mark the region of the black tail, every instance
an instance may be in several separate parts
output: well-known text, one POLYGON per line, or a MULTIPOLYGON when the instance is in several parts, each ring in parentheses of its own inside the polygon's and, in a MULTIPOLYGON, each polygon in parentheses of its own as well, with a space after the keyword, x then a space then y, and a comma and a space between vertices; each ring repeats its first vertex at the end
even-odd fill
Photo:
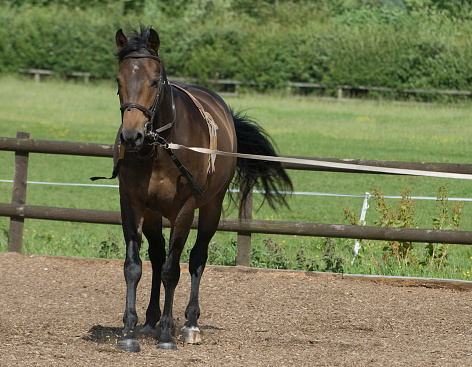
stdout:
MULTIPOLYGON (((264 190, 264 198, 272 208, 276 209, 277 205, 289 206, 286 200, 286 193, 293 191, 293 186, 291 181, 280 162, 241 158, 237 158, 237 170, 233 186, 242 190, 240 210, 240 215, 246 199, 252 188, 264 190)), ((257 155, 273 156, 277 156, 272 139, 263 128, 241 111, 236 113, 232 110, 231 112, 233 117, 237 138, 238 153, 257 155)))

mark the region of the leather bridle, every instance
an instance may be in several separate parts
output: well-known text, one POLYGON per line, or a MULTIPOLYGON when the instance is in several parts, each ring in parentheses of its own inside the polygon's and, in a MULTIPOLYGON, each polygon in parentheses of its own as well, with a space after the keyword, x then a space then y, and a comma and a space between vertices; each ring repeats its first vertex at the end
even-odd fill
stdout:
MULTIPOLYGON (((164 66, 161 58, 157 55, 136 54, 124 56, 123 60, 130 59, 136 59, 147 58, 152 59, 160 63, 160 71, 158 92, 151 108, 151 110, 137 103, 127 102, 121 104, 120 109, 122 112, 122 118, 125 110, 129 111, 133 108, 140 110, 145 116, 149 118, 145 125, 145 138, 149 144, 153 146, 158 145, 162 147, 168 154, 172 161, 187 180, 193 191, 198 195, 204 195, 204 190, 200 188, 189 171, 184 166, 175 155, 167 142, 160 134, 160 133, 173 127, 176 119, 176 111, 171 88, 170 91, 173 114, 173 118, 171 122, 157 129, 153 130, 153 122, 158 108, 160 104, 161 94, 164 86, 172 87, 164 72, 164 66)), ((118 158, 113 169, 112 176, 108 178, 104 177, 91 177, 90 179, 93 181, 101 179, 113 179, 117 177, 124 158, 125 150, 119 143, 118 148, 118 158)), ((152 153, 146 158, 149 158, 154 154, 152 153)))
POLYGON ((145 136, 151 135, 153 136, 169 129, 174 125, 176 116, 172 92, 171 92, 173 115, 172 121, 157 129, 154 129, 153 122, 155 118, 163 88, 165 85, 170 86, 170 84, 163 72, 164 69, 162 60, 159 55, 134 54, 136 55, 128 55, 123 58, 123 60, 130 59, 141 59, 143 58, 152 59, 160 63, 160 70, 158 92, 150 110, 144 106, 137 103, 127 102, 121 104, 120 108, 122 115, 125 110, 129 111, 133 108, 140 110, 148 119, 145 125, 145 136))
MULTIPOLYGON (((140 110, 145 116, 149 118, 145 125, 145 140, 154 147, 156 145, 162 146, 173 162, 188 182, 193 191, 198 195, 203 195, 204 190, 200 188, 193 178, 191 174, 184 166, 169 147, 167 142, 160 134, 160 133, 173 127, 176 117, 176 110, 172 90, 170 90, 173 114, 173 120, 165 125, 157 129, 153 129, 153 122, 158 108, 160 104, 161 94, 164 86, 172 87, 164 72, 164 66, 161 58, 157 55, 136 54, 124 56, 123 60, 130 59, 136 59, 147 58, 155 60, 160 63, 160 71, 158 92, 151 108, 151 110, 137 103, 129 102, 121 104, 120 109, 122 112, 122 118, 125 110, 129 111, 133 108, 140 110)), ((119 156, 114 167, 112 175, 109 179, 116 179, 124 157, 124 150, 120 143, 119 148, 119 156)), ((106 177, 91 177, 92 182, 106 177)), ((150 158, 154 153, 154 148, 150 155, 142 159, 150 158)))

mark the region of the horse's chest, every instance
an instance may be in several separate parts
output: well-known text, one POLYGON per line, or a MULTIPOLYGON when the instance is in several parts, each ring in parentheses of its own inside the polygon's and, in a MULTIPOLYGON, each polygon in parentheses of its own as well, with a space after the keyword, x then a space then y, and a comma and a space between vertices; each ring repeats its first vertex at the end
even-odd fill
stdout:
POLYGON ((174 177, 168 177, 170 176, 162 173, 160 174, 153 174, 149 184, 148 193, 148 197, 152 197, 155 200, 164 201, 168 201, 173 199, 177 194, 177 190, 176 186, 174 182, 177 179, 174 177))
POLYGON ((169 215, 171 208, 175 207, 175 204, 184 202, 191 194, 188 185, 185 184, 185 179, 178 175, 169 174, 169 171, 165 172, 160 170, 153 173, 152 178, 149 184, 147 196, 148 198, 147 203, 147 207, 158 212, 167 217, 169 215))

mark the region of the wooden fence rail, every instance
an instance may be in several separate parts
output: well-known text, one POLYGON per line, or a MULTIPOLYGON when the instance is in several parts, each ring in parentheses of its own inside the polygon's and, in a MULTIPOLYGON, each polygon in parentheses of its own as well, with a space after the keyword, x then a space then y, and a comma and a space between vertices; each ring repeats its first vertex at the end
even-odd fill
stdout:
MULTIPOLYGON (((55 72, 51 70, 37 69, 20 69, 19 73, 34 75, 34 79, 36 83, 40 83, 41 77, 42 76, 51 76, 55 75, 55 72)), ((84 79, 85 84, 88 84, 92 75, 90 72, 84 72, 74 71, 66 75, 70 77, 81 78, 83 77, 84 79)))
MULTIPOLYGON (((242 220, 234 218, 221 218, 217 231, 288 235, 342 238, 360 238, 370 240, 457 244, 472 245, 472 231, 459 231, 424 229, 382 227, 300 222, 293 222, 266 220, 242 220)), ((121 225, 121 216, 119 211, 110 211, 66 208, 26 205, 20 205, 0 203, 0 215, 15 218, 23 218, 64 221, 87 223, 121 225)), ((194 218, 191 228, 198 229, 198 217, 194 218)), ((168 228, 170 224, 168 220, 163 218, 163 226, 168 228)))
MULTIPOLYGON (((19 132, 16 139, 0 137, 0 151, 15 151, 15 169, 11 204, 0 203, 0 216, 11 217, 9 241, 9 251, 22 252, 23 222, 24 218, 121 225, 121 216, 119 212, 26 205, 26 190, 28 159, 28 153, 58 154, 103 157, 112 157, 113 145, 72 142, 64 142, 28 139, 29 134, 19 132)), ((250 234, 255 233, 344 238, 358 238, 376 240, 435 243, 472 244, 472 231, 459 231, 401 228, 393 228, 298 222, 255 220, 250 219, 252 208, 246 208, 246 217, 242 219, 222 218, 218 227, 219 231, 238 232, 238 245, 237 264, 248 266, 250 261, 250 234)), ((376 167, 387 167, 455 173, 472 174, 472 164, 427 163, 423 162, 399 162, 314 158, 309 159, 365 165, 376 167)), ((315 167, 301 164, 285 163, 286 168, 318 171, 323 170, 338 172, 356 172, 355 167, 351 169, 343 169, 324 167, 315 167)), ((195 218, 191 228, 196 229, 198 218, 195 218)), ((168 228, 169 222, 164 219, 162 224, 168 228)))
MULTIPOLYGON (((97 157, 113 157, 113 145, 107 144, 42 140, 23 138, 14 138, 0 137, 0 151, 10 151, 28 153, 37 153, 86 156, 97 157)), ((424 171, 429 171, 468 174, 472 174, 472 164, 439 163, 421 162, 408 162, 354 159, 325 158, 319 157, 295 157, 319 161, 324 161, 336 163, 348 163, 354 165, 362 165, 382 168, 383 167, 424 171)), ((345 169, 334 167, 315 167, 299 163, 282 163, 284 167, 288 169, 318 171, 343 172, 357 173, 355 166, 351 169, 345 169)), ((378 174, 383 173, 374 171, 369 173, 378 174)), ((282 156, 290 158, 292 156, 282 156)))
MULTIPOLYGON (((346 85, 333 85, 317 83, 301 82, 286 82, 285 86, 289 91, 293 88, 304 89, 333 89, 337 90, 337 97, 342 99, 345 91, 375 92, 390 93, 417 94, 434 94, 458 96, 472 96, 472 91, 468 90, 461 90, 453 89, 447 90, 416 88, 409 88, 401 89, 378 86, 364 86, 360 85, 356 86, 346 85)), ((237 92, 238 86, 263 86, 267 84, 263 82, 246 81, 242 81, 230 79, 202 79, 187 77, 168 77, 171 81, 191 83, 210 84, 214 85, 233 86, 237 92)), ((23 74, 29 74, 34 75, 35 82, 39 83, 41 76, 48 76, 55 75, 55 71, 40 69, 22 69, 18 71, 23 74)), ((90 72, 79 72, 75 71, 68 74, 71 77, 83 77, 87 84, 92 76, 90 72)))
MULTIPOLYGON (((435 94, 457 96, 472 96, 472 91, 468 90, 462 90, 452 89, 446 90, 418 88, 410 88, 400 89, 387 87, 371 86, 364 86, 360 85, 356 86, 346 85, 333 85, 317 83, 299 82, 287 82, 285 85, 286 89, 290 91, 294 88, 303 89, 333 89, 337 90, 337 98, 342 99, 345 91, 393 93, 410 94, 435 94)), ((263 86, 267 84, 263 82, 240 81, 229 79, 212 79, 202 80, 197 78, 181 77, 168 77, 171 81, 206 84, 229 86, 233 86, 237 92, 239 86, 263 86)))

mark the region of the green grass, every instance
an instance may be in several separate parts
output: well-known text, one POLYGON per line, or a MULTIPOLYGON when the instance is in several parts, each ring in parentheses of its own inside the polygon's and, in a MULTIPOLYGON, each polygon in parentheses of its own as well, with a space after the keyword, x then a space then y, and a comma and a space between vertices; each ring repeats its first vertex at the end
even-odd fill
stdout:
MULTIPOLYGON (((258 120, 274 139, 282 155, 328 157, 385 160, 467 163, 472 151, 469 141, 472 136, 470 105, 461 106, 413 104, 397 104, 385 101, 351 101, 345 102, 280 95, 244 95, 225 98, 230 105, 248 110, 248 114, 258 120)), ((53 79, 36 84, 31 79, 2 76, 0 82, 0 118, 3 136, 14 137, 17 131, 27 131, 36 139, 79 141, 101 143, 113 143, 120 119, 115 83, 99 82, 87 85, 53 79)), ((252 266, 259 266, 314 270, 339 271, 370 274, 378 271, 366 251, 351 265, 353 241, 305 237, 253 235, 252 266)), ((30 253, 94 257, 123 257, 124 249, 120 227, 34 220, 25 220, 24 251, 30 253)), ((447 183, 449 197, 470 197, 470 183, 465 180, 299 171, 289 171, 297 191, 305 191, 362 195, 377 188, 387 195, 399 195, 405 187, 411 188, 414 196, 435 196, 438 187, 447 183)), ((308 196, 293 195, 290 201, 291 210, 283 209, 276 212, 265 206, 254 212, 254 218, 259 219, 329 223, 348 223, 344 218, 343 207, 360 212, 363 198, 308 196)), ((110 174, 112 166, 111 159, 30 154, 28 181, 90 183, 89 177, 110 174)), ((28 185, 27 204, 94 209, 119 210, 118 190, 114 188, 88 188, 28 185)), ((424 244, 416 244, 408 267, 386 267, 381 273, 391 274, 431 276, 466 279, 472 266, 471 251, 467 246, 451 246, 444 266, 440 269, 419 265, 427 256, 424 244)), ((210 263, 235 264, 235 233, 217 233, 210 248, 210 263)), ((432 228, 431 219, 436 213, 435 201, 417 201, 416 227, 432 228)), ((13 175, 13 153, 3 151, 0 156, 0 179, 11 179, 13 175)), ((472 230, 472 206, 466 201, 459 230, 472 230)), ((7 249, 8 218, 0 218, 0 250, 7 249)), ((0 202, 11 202, 11 184, 0 183, 0 202)), ((366 220, 371 226, 377 218, 372 198, 366 220)), ((377 255, 382 259, 383 245, 376 243, 377 255)), ((188 251, 183 254, 182 261, 188 261, 188 251)), ((192 231, 189 242, 196 238, 192 231)), ((256 197, 255 210, 260 204, 256 197)))

